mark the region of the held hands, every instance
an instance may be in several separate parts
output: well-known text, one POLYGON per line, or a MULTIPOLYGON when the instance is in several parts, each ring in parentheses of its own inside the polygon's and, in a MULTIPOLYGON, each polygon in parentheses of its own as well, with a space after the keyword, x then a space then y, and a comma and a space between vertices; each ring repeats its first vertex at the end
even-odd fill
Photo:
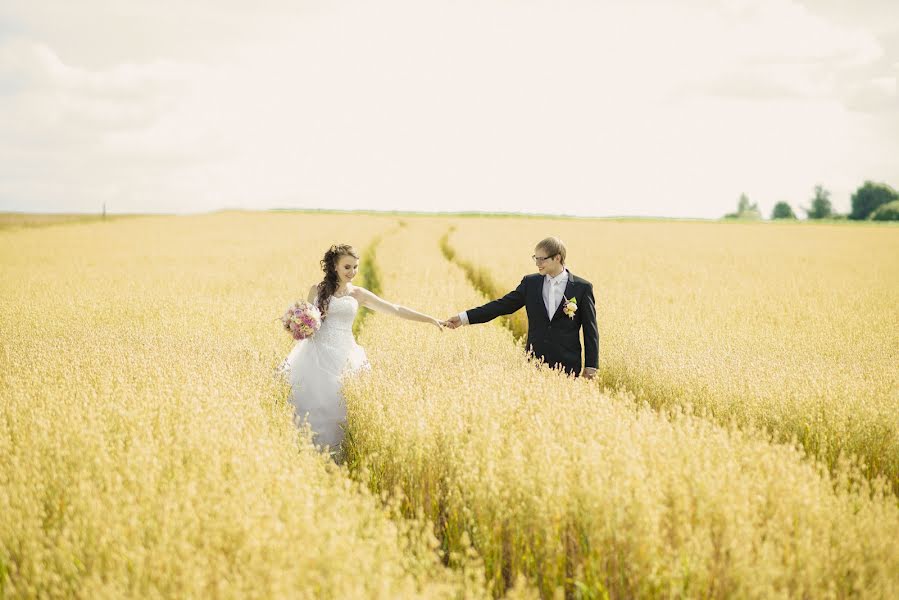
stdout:
POLYGON ((584 379, 589 380, 593 380, 595 377, 596 373, 596 369, 591 367, 588 367, 584 369, 583 374, 584 379))
POLYGON ((458 315, 456 315, 442 322, 443 325, 449 329, 456 329, 462 325, 461 320, 458 315))

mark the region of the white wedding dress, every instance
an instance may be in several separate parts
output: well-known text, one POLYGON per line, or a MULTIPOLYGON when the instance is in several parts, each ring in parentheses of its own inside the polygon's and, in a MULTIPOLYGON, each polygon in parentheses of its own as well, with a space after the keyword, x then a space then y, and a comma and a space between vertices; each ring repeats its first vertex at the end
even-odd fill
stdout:
POLYGON ((314 434, 313 440, 316 445, 328 445, 335 451, 343 441, 346 418, 346 407, 341 388, 341 378, 370 368, 364 349, 358 345, 353 335, 352 327, 358 308, 358 301, 349 295, 339 297, 332 296, 329 303, 328 313, 319 330, 310 338, 297 342, 280 368, 291 387, 289 401, 294 407, 294 419, 299 427, 306 418, 314 434))

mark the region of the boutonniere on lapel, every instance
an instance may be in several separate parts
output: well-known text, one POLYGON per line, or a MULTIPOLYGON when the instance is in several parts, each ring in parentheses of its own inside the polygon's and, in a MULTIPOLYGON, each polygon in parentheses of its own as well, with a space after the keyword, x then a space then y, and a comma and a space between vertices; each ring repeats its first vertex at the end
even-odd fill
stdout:
POLYGON ((569 299, 565 298, 565 303, 563 307, 563 312, 571 319, 573 319, 578 308, 576 298, 569 299))

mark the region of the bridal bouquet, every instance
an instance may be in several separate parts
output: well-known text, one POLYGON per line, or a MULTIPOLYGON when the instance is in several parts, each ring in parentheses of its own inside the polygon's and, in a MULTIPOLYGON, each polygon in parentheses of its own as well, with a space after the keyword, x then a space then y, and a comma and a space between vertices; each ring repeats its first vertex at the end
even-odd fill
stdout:
POLYGON ((312 337, 321 326, 322 321, 319 309, 313 305, 305 301, 303 302, 296 302, 290 307, 287 310, 281 318, 284 327, 292 336, 296 340, 300 340, 312 337))

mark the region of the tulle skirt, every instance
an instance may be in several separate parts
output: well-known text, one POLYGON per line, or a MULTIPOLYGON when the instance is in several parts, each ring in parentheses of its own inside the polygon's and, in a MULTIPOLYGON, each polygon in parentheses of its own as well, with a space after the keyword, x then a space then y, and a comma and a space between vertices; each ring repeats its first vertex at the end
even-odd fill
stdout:
POLYGON ((356 343, 350 330, 343 335, 316 336, 296 343, 282 366, 282 371, 290 385, 289 402, 294 406, 294 422, 300 427, 305 419, 314 433, 313 440, 316 445, 330 446, 332 450, 338 448, 344 439, 344 429, 346 422, 346 405, 341 390, 342 379, 370 368, 364 349, 356 343))

